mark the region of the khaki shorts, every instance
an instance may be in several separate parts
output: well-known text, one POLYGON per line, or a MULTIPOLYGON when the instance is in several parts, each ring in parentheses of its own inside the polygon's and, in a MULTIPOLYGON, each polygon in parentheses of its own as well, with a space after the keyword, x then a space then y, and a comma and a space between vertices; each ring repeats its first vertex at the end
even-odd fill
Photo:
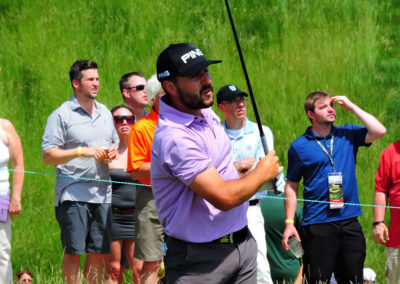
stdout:
POLYGON ((388 284, 398 284, 400 280, 400 248, 386 247, 386 279, 388 284))
POLYGON ((150 187, 138 186, 136 192, 136 236, 134 253, 134 257, 146 261, 158 261, 162 260, 162 247, 164 240, 164 229, 160 224, 155 205, 154 197, 150 187))

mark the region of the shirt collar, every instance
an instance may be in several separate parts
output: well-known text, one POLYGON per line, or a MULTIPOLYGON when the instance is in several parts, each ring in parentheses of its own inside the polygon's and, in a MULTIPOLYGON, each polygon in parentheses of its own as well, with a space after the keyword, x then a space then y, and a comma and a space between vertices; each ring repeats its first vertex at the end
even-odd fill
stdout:
POLYGON ((305 136, 306 137, 310 139, 326 139, 331 137, 336 134, 338 129, 333 125, 332 124, 331 132, 325 137, 321 137, 317 135, 312 131, 312 127, 310 126, 306 129, 305 136))
MULTIPOLYGON (((243 129, 243 135, 246 134, 247 134, 251 133, 255 131, 255 124, 254 124, 249 121, 247 117, 246 117, 245 121, 245 125, 243 129)), ((224 121, 223 126, 226 133, 227 128, 226 125, 226 121, 224 121)))
POLYGON ((248 134, 254 132, 255 130, 255 124, 250 122, 246 116, 246 120, 244 128, 244 134, 248 134))
MULTIPOLYGON (((159 112, 159 116, 162 118, 168 117, 168 120, 170 120, 173 122, 187 126, 188 126, 195 121, 196 116, 182 112, 172 107, 166 103, 164 101, 162 97, 160 100, 159 112)), ((212 114, 213 112, 210 106, 209 108, 201 109, 201 113, 202 117, 203 118, 207 121, 209 121, 214 118, 215 118, 212 114)))
MULTIPOLYGON (((84 109, 83 108, 79 103, 76 98, 74 94, 69 101, 71 102, 71 106, 72 110, 76 110, 76 109, 80 108, 84 109)), ((98 105, 97 107, 97 103, 95 99, 94 101, 95 109, 96 112, 98 105)))

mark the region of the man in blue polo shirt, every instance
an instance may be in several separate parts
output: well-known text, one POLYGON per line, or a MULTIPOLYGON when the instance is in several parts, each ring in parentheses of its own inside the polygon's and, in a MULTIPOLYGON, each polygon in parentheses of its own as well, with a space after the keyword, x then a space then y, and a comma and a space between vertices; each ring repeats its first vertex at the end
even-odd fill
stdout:
POLYGON ((329 93, 321 92, 314 92, 309 94, 304 105, 306 113, 312 124, 301 137, 292 142, 288 152, 288 159, 287 182, 285 190, 285 201, 286 225, 282 243, 285 249, 288 249, 288 240, 292 235, 300 241, 299 235, 293 223, 300 179, 303 178, 304 198, 318 202, 304 202, 302 229, 300 234, 304 251, 303 261, 304 265, 303 275, 308 283, 328 283, 333 271, 339 283, 362 283, 366 244, 361 227, 356 218, 362 214, 359 206, 348 205, 348 203, 359 203, 355 166, 358 147, 366 146, 385 135, 386 129, 375 117, 362 110, 345 96, 330 97, 329 93), (335 102, 345 109, 352 112, 362 123, 365 127, 349 124, 337 127, 333 125, 336 119, 336 113, 333 106, 335 102))

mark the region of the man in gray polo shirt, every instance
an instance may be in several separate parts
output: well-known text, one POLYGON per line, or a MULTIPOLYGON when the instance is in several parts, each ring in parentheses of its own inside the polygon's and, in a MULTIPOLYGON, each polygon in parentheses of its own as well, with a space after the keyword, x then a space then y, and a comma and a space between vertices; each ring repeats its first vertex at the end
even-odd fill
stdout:
POLYGON ((48 118, 42 141, 42 151, 44 164, 54 164, 56 175, 55 196, 56 216, 61 229, 61 237, 64 253, 62 264, 63 275, 67 283, 80 283, 80 258, 83 253, 87 252, 84 274, 89 283, 100 283, 102 275, 102 265, 104 254, 109 253, 111 237, 111 183, 93 180, 110 180, 105 160, 115 158, 117 154, 118 137, 114 127, 111 114, 107 108, 96 101, 99 83, 97 63, 86 60, 78 60, 70 67, 70 78, 74 93, 71 99, 65 102, 51 114, 48 118), (109 149, 108 155, 105 149, 109 149))

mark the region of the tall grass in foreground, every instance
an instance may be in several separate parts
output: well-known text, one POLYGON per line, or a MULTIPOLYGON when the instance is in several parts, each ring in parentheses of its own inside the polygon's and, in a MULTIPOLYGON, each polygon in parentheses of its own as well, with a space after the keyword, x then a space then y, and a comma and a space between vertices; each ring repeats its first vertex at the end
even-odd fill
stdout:
MULTIPOLYGON (((192 42, 201 48, 209 59, 222 59, 223 63, 210 67, 215 90, 228 83, 234 83, 246 90, 245 83, 223 1, 143 0, 98 1, 56 0, 42 1, 2 0, 0 4, 0 116, 11 120, 20 134, 24 149, 26 170, 53 174, 53 167, 42 164, 40 147, 41 138, 48 115, 73 94, 68 77, 69 66, 76 60, 86 58, 98 62, 101 85, 98 100, 110 107, 122 102, 117 82, 122 74, 136 70, 144 71, 148 77, 155 72, 155 63, 159 52, 173 42, 192 42)), ((275 147, 283 165, 287 166, 286 153, 291 142, 302 133, 309 124, 303 109, 303 103, 307 94, 315 90, 326 90, 333 94, 345 94, 362 108, 378 117, 388 128, 388 135, 368 149, 360 149, 357 168, 361 203, 372 204, 373 184, 380 153, 385 147, 400 137, 400 130, 398 126, 400 104, 398 78, 400 71, 400 57, 397 48, 399 41, 399 5, 396 1, 278 0, 231 0, 230 4, 262 121, 274 131, 275 147)), ((56 283, 60 281, 62 252, 58 227, 54 212, 54 178, 36 174, 27 174, 24 187, 22 216, 13 220, 13 271, 25 268, 31 269, 39 283, 56 283)), ((364 266, 372 267, 378 274, 378 281, 384 282, 384 248, 373 243, 371 237, 372 208, 365 206, 361 220, 367 242, 367 258, 364 266)), ((338 108, 338 124, 359 123, 353 115, 338 108)), ((249 104, 249 118, 254 118, 249 104)))

